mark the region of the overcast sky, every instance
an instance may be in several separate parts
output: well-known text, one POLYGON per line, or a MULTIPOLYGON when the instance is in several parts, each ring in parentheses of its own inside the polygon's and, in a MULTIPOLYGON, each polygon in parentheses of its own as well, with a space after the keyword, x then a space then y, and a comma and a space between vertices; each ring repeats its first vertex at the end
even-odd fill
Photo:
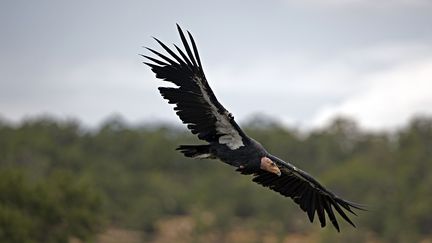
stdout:
POLYGON ((0 3, 0 117, 14 122, 40 114, 49 114, 62 118, 76 118, 90 126, 96 125, 113 114, 119 114, 131 123, 160 121, 180 123, 171 108, 159 95, 157 87, 164 84, 156 79, 149 69, 143 65, 138 53, 148 54, 142 46, 159 48, 150 36, 155 36, 168 44, 179 43, 175 22, 192 32, 199 48, 206 75, 221 103, 232 112, 240 123, 257 114, 266 114, 291 126, 306 128, 321 126, 335 116, 343 115, 355 118, 363 127, 373 129, 390 129, 404 125, 414 114, 432 114, 432 0, 366 0, 236 1, 4 1, 0 3))

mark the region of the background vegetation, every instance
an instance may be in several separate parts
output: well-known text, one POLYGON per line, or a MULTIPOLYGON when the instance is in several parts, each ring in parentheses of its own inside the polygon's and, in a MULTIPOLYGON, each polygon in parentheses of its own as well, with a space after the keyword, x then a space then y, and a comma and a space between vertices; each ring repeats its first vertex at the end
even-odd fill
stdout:
POLYGON ((183 129, 160 125, 129 126, 117 118, 106 121, 99 129, 86 130, 77 121, 60 121, 48 118, 31 119, 16 125, 0 120, 0 242, 47 242, 90 241, 109 242, 106 232, 125 230, 126 235, 135 235, 129 241, 182 242, 219 242, 223 241, 266 242, 280 242, 292 240, 294 236, 299 240, 321 242, 411 242, 432 240, 432 118, 421 117, 411 120, 408 126, 392 132, 370 132, 360 130, 352 120, 338 119, 327 127, 305 133, 283 127, 274 122, 252 121, 245 125, 248 134, 258 140, 273 153, 308 171, 336 193, 350 200, 368 205, 369 212, 361 212, 354 219, 359 228, 355 229, 344 223, 340 234, 331 228, 321 229, 317 223, 310 224, 306 216, 291 200, 250 182, 250 177, 242 176, 229 167, 217 161, 185 159, 174 150, 178 144, 199 143, 183 129))

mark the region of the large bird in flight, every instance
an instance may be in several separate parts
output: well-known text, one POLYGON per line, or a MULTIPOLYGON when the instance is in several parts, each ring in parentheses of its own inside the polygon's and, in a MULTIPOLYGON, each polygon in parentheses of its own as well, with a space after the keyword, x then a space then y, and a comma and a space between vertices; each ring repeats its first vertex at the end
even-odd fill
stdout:
POLYGON ((168 56, 149 48, 146 48, 159 58, 141 55, 152 62, 144 62, 156 74, 156 78, 173 83, 177 87, 159 87, 160 93, 170 104, 174 104, 174 109, 179 117, 192 133, 197 135, 199 139, 206 141, 206 145, 180 145, 177 149, 188 157, 199 159, 218 159, 236 168, 242 174, 253 176, 253 181, 292 199, 308 216, 312 223, 316 213, 322 227, 326 226, 326 214, 335 228, 339 231, 339 225, 335 215, 335 211, 351 225, 355 226, 346 213, 347 211, 355 215, 354 209, 363 209, 360 205, 350 202, 339 197, 327 189, 311 176, 293 165, 272 155, 259 143, 246 135, 235 121, 233 115, 220 104, 209 85, 204 73, 197 48, 192 35, 188 31, 189 43, 181 28, 177 26, 184 50, 175 45, 176 53, 159 40, 154 38, 168 54, 168 56))

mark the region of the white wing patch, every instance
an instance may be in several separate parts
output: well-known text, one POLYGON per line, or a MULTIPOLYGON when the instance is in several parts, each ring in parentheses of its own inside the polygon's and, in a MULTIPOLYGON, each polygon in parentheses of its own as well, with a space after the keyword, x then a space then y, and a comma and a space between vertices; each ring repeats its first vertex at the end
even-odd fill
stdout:
POLYGON ((212 155, 207 153, 205 154, 200 154, 196 156, 192 157, 195 159, 206 159, 211 157, 212 155))
POLYGON ((199 87, 205 101, 210 105, 212 113, 215 117, 217 121, 215 125, 217 133, 223 136, 220 136, 218 142, 221 144, 226 144, 230 149, 235 150, 243 146, 244 146, 242 138, 236 129, 232 125, 229 120, 229 113, 223 114, 219 113, 217 107, 212 103, 208 94, 205 87, 203 86, 201 78, 197 76, 193 78, 199 87))

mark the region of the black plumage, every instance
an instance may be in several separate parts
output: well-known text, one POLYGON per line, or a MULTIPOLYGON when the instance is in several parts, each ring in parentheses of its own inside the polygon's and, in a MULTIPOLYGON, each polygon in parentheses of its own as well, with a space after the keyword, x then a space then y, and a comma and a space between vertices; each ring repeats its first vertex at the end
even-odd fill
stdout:
POLYGON ((215 158, 236 167, 240 173, 253 176, 253 181, 261 185, 277 192, 284 196, 289 197, 306 213, 312 223, 316 213, 322 227, 326 226, 326 215, 335 228, 339 231, 339 225, 334 210, 346 221, 353 226, 356 227, 345 212, 349 212, 355 215, 354 209, 364 209, 357 204, 342 199, 328 190, 307 173, 284 161, 268 153, 263 146, 245 134, 235 121, 233 116, 220 104, 206 80, 197 48, 192 36, 188 31, 189 42, 180 27, 176 25, 185 51, 174 45, 177 54, 158 39, 154 38, 167 53, 169 57, 152 49, 146 48, 160 59, 142 55, 151 62, 143 62, 149 66, 159 79, 173 83, 177 87, 159 87, 160 93, 170 104, 174 104, 174 109, 179 117, 192 133, 208 143, 204 145, 181 145, 177 149, 187 157, 198 158, 215 158))

